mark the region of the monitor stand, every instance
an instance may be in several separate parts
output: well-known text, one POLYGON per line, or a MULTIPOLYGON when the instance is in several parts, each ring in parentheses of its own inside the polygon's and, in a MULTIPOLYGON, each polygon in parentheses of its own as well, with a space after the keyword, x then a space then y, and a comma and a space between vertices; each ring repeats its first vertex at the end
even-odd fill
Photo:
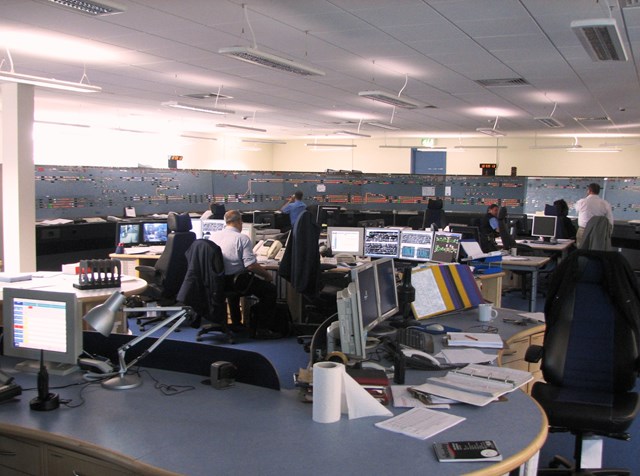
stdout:
POLYGON ((396 328, 391 326, 387 324, 380 324, 369 331, 368 330, 367 336, 370 337, 380 338, 383 337, 390 337, 396 334, 397 330, 396 328))
MULTIPOLYGON (((45 361, 44 363, 48 373, 52 375, 61 376, 65 376, 80 370, 78 366, 74 364, 68 364, 45 361)), ((40 369, 40 362, 36 360, 26 360, 15 364, 15 370, 26 373, 38 373, 40 369)))

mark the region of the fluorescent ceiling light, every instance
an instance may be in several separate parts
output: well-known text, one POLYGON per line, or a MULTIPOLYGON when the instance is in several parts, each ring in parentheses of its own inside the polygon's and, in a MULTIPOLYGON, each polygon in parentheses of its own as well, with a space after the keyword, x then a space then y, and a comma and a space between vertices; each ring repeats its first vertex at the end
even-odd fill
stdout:
POLYGON ((85 0, 37 0, 41 3, 52 4, 89 15, 96 16, 103 16, 121 13, 125 10, 123 7, 104 0, 100 2, 85 0))
POLYGON ((23 84, 28 84, 40 87, 68 91, 89 93, 102 91, 101 87, 78 82, 72 82, 34 76, 15 73, 13 72, 0 72, 0 81, 13 82, 23 84))
POLYGON ((307 143, 306 146, 309 147, 323 147, 344 148, 353 148, 357 147, 357 145, 351 144, 338 144, 332 143, 334 144, 328 143, 307 143))
POLYGON ((425 107, 434 107, 432 106, 426 106, 416 101, 396 95, 377 90, 375 91, 362 91, 358 93, 359 96, 388 104, 397 107, 408 109, 413 109, 425 107))
POLYGON ((502 137, 506 135, 505 133, 497 129, 493 128, 477 128, 476 131, 486 135, 488 135, 492 137, 502 137))
POLYGON ((535 117, 534 119, 543 125, 550 128, 559 128, 564 127, 564 124, 554 118, 550 116, 546 117, 535 117))
POLYGON ((369 138, 372 136, 370 135, 353 132, 342 130, 341 131, 337 131, 333 133, 336 135, 349 136, 360 137, 369 138))
POLYGON ((459 145, 461 146, 456 146, 453 148, 458 150, 471 149, 505 149, 508 147, 506 146, 468 146, 470 145, 465 146, 459 145))
POLYGON ((576 147, 571 148, 567 148, 567 152, 580 153, 617 153, 622 151, 618 148, 594 148, 576 147))
POLYGON ((170 107, 174 108, 206 113, 221 115, 230 114, 235 114, 235 111, 213 107, 201 106, 184 103, 173 101, 169 101, 161 103, 162 106, 170 107))
POLYGON ((400 130, 400 128, 398 127, 393 126, 389 124, 378 122, 366 122, 365 124, 375 127, 376 127, 388 130, 400 130))
POLYGON ((180 137, 188 138, 192 139, 209 140, 213 141, 217 141, 217 138, 207 137, 198 136, 185 134, 181 134, 180 137))
POLYGON ((583 146, 571 144, 569 145, 534 145, 529 147, 529 149, 538 150, 565 150, 577 148, 581 148, 583 146))
POLYGON ((245 130, 259 132, 268 132, 266 131, 268 130, 259 128, 244 126, 235 125, 231 124, 222 123, 220 124, 216 124, 216 127, 225 128, 231 128, 245 130))
POLYGON ((261 139, 242 139, 241 142, 250 143, 274 144, 288 144, 286 143, 288 142, 279 140, 261 139))
POLYGON ((291 73, 306 76, 325 76, 324 72, 306 65, 268 53, 262 52, 255 48, 237 46, 235 47, 227 47, 218 49, 218 53, 249 63, 291 73))
POLYGON ((571 27, 574 32, 593 61, 627 61, 627 55, 617 25, 616 20, 612 18, 599 19, 577 20, 571 22, 571 27))

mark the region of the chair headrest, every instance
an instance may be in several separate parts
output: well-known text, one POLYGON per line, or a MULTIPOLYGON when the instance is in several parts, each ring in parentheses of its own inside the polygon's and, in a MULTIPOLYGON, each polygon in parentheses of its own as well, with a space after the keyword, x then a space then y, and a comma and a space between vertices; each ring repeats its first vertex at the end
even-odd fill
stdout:
POLYGON ((428 201, 427 208, 430 210, 439 210, 443 208, 443 203, 442 199, 429 199, 428 201))
POLYGON ((507 208, 503 206, 499 209, 498 218, 498 219, 502 220, 507 218, 508 212, 507 208))
POLYGON ((192 224, 190 215, 187 213, 183 213, 179 214, 175 212, 169 212, 167 219, 167 224, 169 232, 186 232, 192 230, 192 224))

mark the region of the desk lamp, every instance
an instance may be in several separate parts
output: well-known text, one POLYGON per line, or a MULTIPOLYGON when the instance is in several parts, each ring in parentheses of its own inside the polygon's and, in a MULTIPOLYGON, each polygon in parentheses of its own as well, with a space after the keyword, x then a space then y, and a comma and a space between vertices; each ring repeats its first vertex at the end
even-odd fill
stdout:
POLYGON ((128 370, 151 352, 186 319, 192 308, 186 306, 164 307, 140 307, 130 308, 122 307, 126 298, 122 292, 115 291, 104 303, 93 308, 82 318, 95 330, 107 338, 111 334, 116 317, 116 313, 120 310, 126 313, 135 312, 148 312, 157 311, 174 313, 168 317, 130 341, 118 348, 119 369, 114 377, 102 382, 102 386, 109 389, 122 390, 138 387, 143 382, 137 374, 127 374, 128 370), (130 362, 126 364, 125 357, 126 351, 159 329, 171 323, 172 324, 150 347, 130 362))

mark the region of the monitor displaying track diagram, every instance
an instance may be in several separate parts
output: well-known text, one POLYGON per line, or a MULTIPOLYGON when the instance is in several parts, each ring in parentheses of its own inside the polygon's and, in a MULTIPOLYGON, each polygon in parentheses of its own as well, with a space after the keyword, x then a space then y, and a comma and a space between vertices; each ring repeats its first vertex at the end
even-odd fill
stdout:
POLYGON ((404 260, 417 261, 427 261, 431 258, 431 253, 433 236, 433 232, 424 230, 402 230, 400 244, 400 249, 399 258, 404 260))
POLYGON ((380 258, 385 257, 398 258, 400 247, 400 236, 401 232, 399 229, 383 228, 365 228, 364 233, 364 256, 369 257, 380 258))

